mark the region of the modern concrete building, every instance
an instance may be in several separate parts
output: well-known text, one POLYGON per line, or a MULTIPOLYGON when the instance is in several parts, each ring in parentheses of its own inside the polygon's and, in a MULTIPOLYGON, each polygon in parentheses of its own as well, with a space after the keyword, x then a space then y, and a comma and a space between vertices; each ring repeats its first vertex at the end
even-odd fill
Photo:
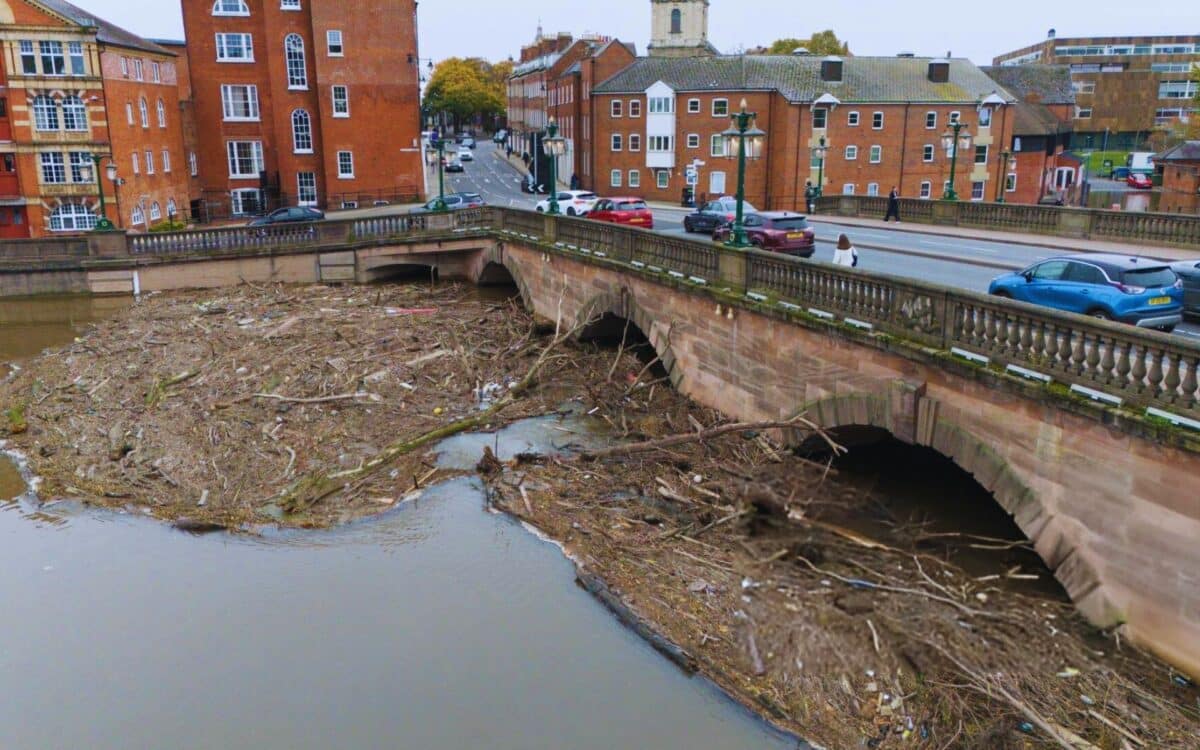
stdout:
POLYGON ((345 208, 416 198, 423 193, 416 10, 415 0, 395 0, 385 3, 345 3, 334 0, 281 0, 277 3, 249 3, 245 0, 182 0, 195 113, 199 128, 199 171, 203 184, 203 212, 210 217, 249 215, 287 205, 345 208))
POLYGON ((1153 130, 1199 114, 1195 99, 1198 89, 1196 70, 1200 62, 1200 35, 1059 38, 1052 28, 1044 41, 995 57, 993 64, 997 66, 1044 65, 1067 65, 1070 69, 1076 100, 1073 147, 1139 150, 1153 130))

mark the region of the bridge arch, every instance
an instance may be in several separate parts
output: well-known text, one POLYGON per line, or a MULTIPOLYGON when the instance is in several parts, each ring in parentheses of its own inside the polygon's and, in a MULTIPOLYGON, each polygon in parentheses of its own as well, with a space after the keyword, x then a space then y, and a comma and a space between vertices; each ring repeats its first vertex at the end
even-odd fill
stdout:
POLYGON ((481 286, 512 283, 517 287, 522 304, 529 311, 534 311, 534 298, 529 286, 525 279, 518 263, 505 253, 502 242, 481 251, 467 274, 470 281, 481 286))
MULTIPOLYGON (((674 387, 679 388, 683 375, 681 368, 676 366, 676 359, 671 346, 671 325, 661 326, 638 302, 629 287, 623 287, 617 291, 602 293, 590 299, 580 307, 574 318, 574 325, 593 319, 601 320, 607 317, 620 321, 627 321, 640 330, 650 344, 674 387)), ((580 332, 580 338, 586 338, 588 333, 586 329, 580 332)))
MULTIPOLYGON (((1086 550, 1087 533, 1079 524, 1055 512, 1055 508, 1032 487, 1013 464, 987 441, 938 414, 936 402, 926 401, 926 408, 917 407, 918 417, 913 441, 906 439, 902 426, 897 425, 893 399, 873 393, 854 393, 832 396, 808 403, 796 413, 803 414, 826 430, 845 432, 849 450, 871 439, 873 433, 885 433, 902 441, 931 449, 974 478, 1008 514, 1029 540, 1077 608, 1094 626, 1109 627, 1119 625, 1124 620, 1104 589, 1100 568, 1086 550)), ((793 430, 785 439, 790 448, 806 447, 811 436, 793 430)))

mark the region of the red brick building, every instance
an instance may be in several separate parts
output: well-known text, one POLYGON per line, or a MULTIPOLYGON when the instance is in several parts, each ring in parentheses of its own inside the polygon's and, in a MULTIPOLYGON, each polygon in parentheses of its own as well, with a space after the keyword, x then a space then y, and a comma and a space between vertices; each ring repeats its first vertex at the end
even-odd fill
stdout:
POLYGON ((587 37, 572 44, 548 71, 547 113, 559 125, 559 135, 567 139, 567 154, 560 158, 558 173, 562 181, 569 184, 572 175, 577 176, 582 187, 591 190, 590 160, 594 150, 590 130, 592 118, 590 93, 595 84, 611 77, 636 59, 636 50, 630 45, 602 37, 587 37))
POLYGON ((101 60, 112 157, 117 165, 120 182, 113 197, 121 217, 120 225, 131 230, 144 230, 166 221, 187 219, 190 205, 187 153, 184 149, 182 116, 179 99, 178 71, 175 54, 153 43, 113 28, 101 30, 101 60))
MULTIPOLYGON (((38 237, 92 229, 99 215, 99 197, 95 175, 88 175, 92 155, 109 153, 109 131, 98 37, 107 27, 98 27, 93 17, 63 2, 13 0, 0 4, 0 44, 3 48, 0 88, 0 238, 38 237)), ((110 200, 107 215, 116 224, 121 218, 110 200)), ((112 184, 105 185, 111 199, 112 184)))
POLYGON ((974 137, 970 152, 959 151, 955 187, 962 200, 993 200, 1002 172, 1000 153, 1011 138, 1015 98, 968 61, 904 57, 820 58, 804 56, 730 56, 682 58, 641 58, 593 90, 596 146, 592 169, 599 192, 639 195, 649 200, 678 202, 684 190, 686 166, 699 161, 699 196, 731 194, 736 190, 737 163, 726 158, 720 133, 730 126, 730 115, 744 98, 766 134, 764 157, 747 164, 747 199, 759 208, 803 210, 805 185, 823 178, 824 194, 886 195, 895 185, 905 197, 938 198, 949 178, 949 156, 940 144, 947 124, 957 117, 974 137), (827 149, 823 163, 811 152, 823 139, 827 149))
POLYGON ((186 43, 179 40, 152 39, 154 43, 174 54, 178 89, 179 119, 181 124, 184 155, 186 162, 186 172, 188 179, 188 198, 189 216, 200 216, 202 184, 199 173, 199 127, 195 115, 194 99, 191 86, 191 76, 186 43))
POLYGON ((563 59, 563 55, 574 43, 573 35, 565 31, 553 36, 546 36, 539 25, 534 41, 522 48, 507 84, 507 100, 506 111, 509 134, 508 144, 518 153, 533 152, 537 141, 530 136, 540 133, 548 123, 548 113, 550 70, 563 59))
POLYGON ((1162 172, 1162 192, 1159 210, 1171 213, 1200 213, 1200 141, 1193 140, 1182 143, 1155 156, 1154 163, 1162 172))
POLYGON ((1014 117, 1011 138, 1004 148, 1011 154, 1005 179, 1004 195, 1006 202, 1034 204, 1044 201, 1071 203, 1081 198, 1078 190, 1082 177, 1080 160, 1065 153, 1071 143, 1076 102, 1069 66, 1022 66, 984 67, 984 72, 1019 99, 1014 105, 1014 117))
POLYGON ((337 208, 416 198, 423 192, 416 12, 415 0, 349 4, 332 0, 285 0, 263 3, 242 0, 182 0, 195 117, 199 125, 198 169, 202 185, 204 214, 213 217, 254 214, 283 204, 337 208))

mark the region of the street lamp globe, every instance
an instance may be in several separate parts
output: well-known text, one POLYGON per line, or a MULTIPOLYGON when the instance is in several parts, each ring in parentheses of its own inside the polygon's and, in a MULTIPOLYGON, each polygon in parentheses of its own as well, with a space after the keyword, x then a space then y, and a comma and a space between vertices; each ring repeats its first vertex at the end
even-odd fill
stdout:
POLYGON ((109 181, 116 183, 118 179, 118 169, 115 163, 110 162, 106 168, 106 175, 109 181))
POLYGON ((78 169, 80 177, 80 181, 83 183, 90 183, 94 180, 93 171, 93 167, 90 163, 85 163, 80 165, 78 169))
POLYGON ((743 141, 745 145, 747 159, 758 159, 762 156, 765 141, 766 133, 753 124, 746 132, 743 137, 743 141))
POLYGON ((724 144, 724 157, 731 159, 738 159, 741 137, 741 132, 735 127, 731 126, 720 134, 724 144))
POLYGON ((959 138, 959 148, 965 151, 969 151, 972 145, 973 139, 972 135, 964 129, 959 138))

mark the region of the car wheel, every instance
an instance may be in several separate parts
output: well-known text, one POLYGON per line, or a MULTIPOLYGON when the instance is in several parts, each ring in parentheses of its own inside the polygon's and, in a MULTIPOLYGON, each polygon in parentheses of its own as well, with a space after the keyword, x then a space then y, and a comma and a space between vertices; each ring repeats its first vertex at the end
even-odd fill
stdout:
POLYGON ((544 209, 540 206, 536 206, 538 207, 535 207, 535 211, 539 213, 544 213, 544 209))
POLYGON ((571 207, 567 209, 567 215, 571 217, 573 217, 577 216, 577 214, 576 210, 572 207, 571 207))
POLYGON ((992 295, 1003 299, 1012 299, 1012 295, 1008 292, 1004 290, 999 290, 995 292, 992 295))
POLYGON ((1104 310, 1100 309, 1089 311, 1088 315, 1099 320, 1112 321, 1113 317, 1104 310))
POLYGON ((1163 332, 1169 334, 1173 333, 1176 327, 1175 325, 1170 325, 1168 326, 1164 326, 1157 329, 1163 332))
POLYGON ((693 233, 694 229, 691 223, 687 218, 683 222, 683 226, 685 233, 693 233))

